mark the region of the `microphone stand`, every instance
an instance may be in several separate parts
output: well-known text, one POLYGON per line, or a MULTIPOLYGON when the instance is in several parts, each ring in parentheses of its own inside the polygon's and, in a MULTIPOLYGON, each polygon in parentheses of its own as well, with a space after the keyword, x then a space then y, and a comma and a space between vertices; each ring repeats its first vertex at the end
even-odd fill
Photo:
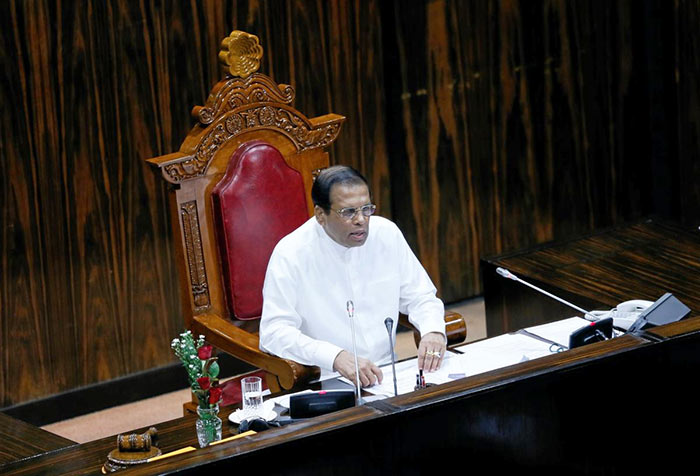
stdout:
POLYGON ((351 323, 351 327, 353 350, 355 368, 356 386, 356 398, 358 407, 364 403, 361 397, 360 381, 359 376, 359 368, 357 355, 356 340, 356 336, 354 318, 354 304, 350 299, 346 304, 347 312, 351 323))
POLYGON ((389 317, 387 317, 384 322, 387 329, 390 345, 391 357, 394 391, 396 397, 398 395, 396 374, 395 367, 395 360, 394 345, 392 336, 393 320, 389 317))
POLYGON ((516 276, 508 270, 501 267, 496 268, 496 272, 503 277, 517 281, 531 288, 572 308, 584 313, 584 319, 591 321, 598 321, 597 317, 590 313, 590 312, 575 305, 546 291, 527 282, 516 276))

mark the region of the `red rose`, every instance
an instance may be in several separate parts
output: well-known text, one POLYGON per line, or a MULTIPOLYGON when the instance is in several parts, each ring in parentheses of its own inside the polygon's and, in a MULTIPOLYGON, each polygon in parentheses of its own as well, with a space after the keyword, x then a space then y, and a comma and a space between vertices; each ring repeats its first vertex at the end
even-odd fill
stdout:
POLYGON ((200 360, 206 360, 210 358, 211 358, 213 347, 210 345, 206 345, 199 347, 197 350, 198 356, 200 360))
POLYGON ((219 387, 213 387, 210 389, 209 398, 209 402, 210 404, 214 404, 218 403, 221 399, 222 395, 222 389, 219 387))
POLYGON ((206 390, 210 388, 211 382, 209 377, 205 376, 197 379, 197 382, 202 390, 206 390))

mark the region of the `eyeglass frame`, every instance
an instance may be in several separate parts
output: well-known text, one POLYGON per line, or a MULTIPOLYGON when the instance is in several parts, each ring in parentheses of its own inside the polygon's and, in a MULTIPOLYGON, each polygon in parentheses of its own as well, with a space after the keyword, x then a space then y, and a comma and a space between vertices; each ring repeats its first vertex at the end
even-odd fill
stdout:
POLYGON ((340 218, 344 220, 349 221, 356 217, 358 212, 361 212, 364 217, 368 218, 376 212, 376 205, 371 203, 358 207, 346 207, 339 210, 330 209, 337 213, 340 218), (352 215, 348 217, 344 217, 342 213, 352 211, 352 215), (366 213, 367 210, 370 213, 366 213))

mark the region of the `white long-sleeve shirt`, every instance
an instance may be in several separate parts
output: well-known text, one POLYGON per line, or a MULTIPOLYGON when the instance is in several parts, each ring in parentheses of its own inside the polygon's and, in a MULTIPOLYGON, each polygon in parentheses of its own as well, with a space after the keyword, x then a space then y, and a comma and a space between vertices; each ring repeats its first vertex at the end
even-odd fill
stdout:
MULTIPOLYGON (((280 241, 275 248, 269 261, 263 289, 263 307, 259 333, 261 350, 308 365, 320 366, 324 375, 332 371, 335 358, 343 350, 353 351, 351 324, 347 310, 347 301, 353 301, 358 356, 366 358, 380 365, 390 361, 390 346, 384 320, 390 316, 396 324, 399 311, 406 314, 422 335, 432 332, 445 333, 443 302, 436 297, 436 289, 395 224, 379 216, 372 216, 367 239, 362 246, 346 247, 334 242, 313 217, 280 241)), ((396 325, 391 338, 395 339, 396 325)))

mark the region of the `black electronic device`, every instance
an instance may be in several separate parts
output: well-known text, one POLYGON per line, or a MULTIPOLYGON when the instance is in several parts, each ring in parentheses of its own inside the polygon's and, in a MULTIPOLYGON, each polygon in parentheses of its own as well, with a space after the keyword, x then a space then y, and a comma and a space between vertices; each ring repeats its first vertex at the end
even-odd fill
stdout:
POLYGON ((605 318, 591 323, 575 331, 570 335, 569 342, 569 349, 571 349, 595 342, 606 340, 612 338, 613 318, 605 318))
POLYGON ((340 390, 338 391, 323 391, 294 395, 290 397, 290 417, 293 419, 314 417, 320 415, 355 406, 355 391, 348 391, 340 390))
POLYGON ((679 300, 669 293, 665 294, 642 312, 634 323, 629 327, 628 332, 634 332, 648 328, 678 321, 684 318, 690 313, 690 309, 679 300))
POLYGON ((296 423, 304 420, 295 420, 288 417, 281 417, 275 420, 268 421, 258 417, 256 417, 249 419, 245 419, 240 422, 238 429, 238 433, 244 433, 248 431, 260 432, 268 430, 272 428, 278 428, 285 425, 296 423))

